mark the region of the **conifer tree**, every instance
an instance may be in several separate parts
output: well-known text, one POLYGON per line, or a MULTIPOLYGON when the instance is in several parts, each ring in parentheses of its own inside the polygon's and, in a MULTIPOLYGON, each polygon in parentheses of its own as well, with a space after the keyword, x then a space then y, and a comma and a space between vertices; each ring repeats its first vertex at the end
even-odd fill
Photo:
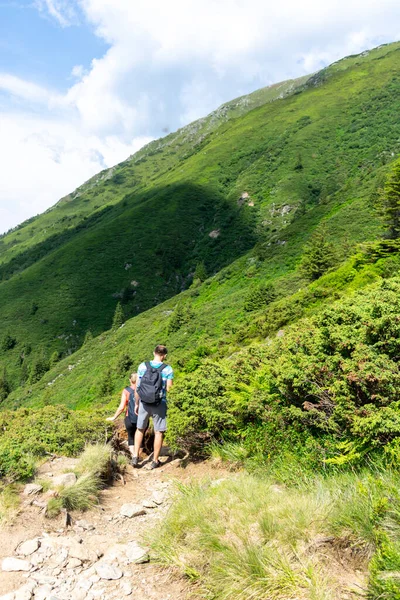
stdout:
POLYGON ((29 383, 37 383, 50 368, 50 364, 48 360, 43 353, 33 362, 30 372, 29 383))
POLYGON ((204 282, 207 278, 207 271, 205 265, 203 261, 201 261, 201 262, 197 264, 195 270, 193 278, 201 281, 202 282, 204 282))
POLYGON ((91 331, 89 330, 88 330, 85 335, 84 342, 83 340, 83 345, 87 344, 89 341, 93 339, 93 335, 91 331))
POLYGON ((305 276, 312 280, 316 280, 328 270, 336 262, 336 258, 333 244, 327 240, 327 236, 325 227, 322 227, 315 232, 306 246, 301 260, 300 269, 305 276))
POLYGON ((124 313, 120 302, 119 301, 116 307, 113 319, 112 328, 112 329, 116 330, 117 329, 125 322, 124 313))
POLYGON ((11 391, 11 387, 7 377, 6 369, 4 368, 3 372, 0 376, 0 402, 4 401, 7 397, 11 391))
POLYGON ((391 239, 398 239, 400 236, 400 159, 397 159, 394 163, 385 182, 380 199, 381 207, 385 223, 388 228, 388 234, 391 239))
POLYGON ((56 349, 52 354, 50 358, 50 367, 53 367, 60 359, 60 354, 56 349))

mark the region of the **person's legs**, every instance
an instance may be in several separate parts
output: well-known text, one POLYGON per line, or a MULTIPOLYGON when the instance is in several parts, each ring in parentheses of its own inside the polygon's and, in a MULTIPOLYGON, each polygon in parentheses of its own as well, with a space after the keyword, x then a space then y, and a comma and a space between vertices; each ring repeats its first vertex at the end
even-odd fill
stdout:
POLYGON ((130 417, 125 417, 125 426, 128 436, 128 445, 132 458, 134 455, 134 441, 136 429, 136 423, 132 423, 129 418, 130 417))
POLYGON ((149 413, 144 406, 143 403, 140 403, 139 408, 138 421, 137 419, 135 438, 133 460, 133 467, 138 465, 140 450, 143 441, 144 433, 148 425, 149 417, 149 413))
POLYGON ((164 432, 159 431, 155 431, 154 444, 153 462, 158 462, 159 457, 162 446, 164 434, 164 432))
POLYGON ((158 406, 154 407, 152 416, 153 420, 155 434, 154 441, 154 449, 152 467, 153 468, 159 465, 159 457, 162 446, 164 434, 166 430, 166 418, 167 406, 165 402, 161 402, 158 406))
POLYGON ((144 434, 144 429, 141 429, 137 428, 135 433, 134 444, 134 451, 133 453, 134 457, 139 457, 139 456, 144 434))

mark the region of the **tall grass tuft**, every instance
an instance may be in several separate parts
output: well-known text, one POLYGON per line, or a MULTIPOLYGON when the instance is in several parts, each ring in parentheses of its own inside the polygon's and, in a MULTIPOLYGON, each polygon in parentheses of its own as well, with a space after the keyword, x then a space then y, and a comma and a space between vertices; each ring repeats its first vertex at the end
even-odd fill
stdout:
POLYGON ((108 477, 111 464, 111 449, 109 445, 99 444, 88 445, 80 457, 75 469, 78 479, 74 485, 60 489, 57 497, 49 500, 46 511, 47 517, 53 517, 57 515, 63 507, 68 510, 88 510, 98 502, 100 491, 103 486, 103 481, 108 477))
POLYGON ((100 477, 106 477, 108 473, 111 459, 111 447, 108 445, 97 443, 99 444, 92 444, 87 446, 81 455, 75 469, 78 476, 85 474, 91 474, 100 477))
POLYGON ((62 506, 68 510, 86 510, 92 507, 97 503, 101 484, 98 476, 92 473, 87 473, 78 478, 77 482, 73 485, 62 489, 59 496, 62 502, 62 506))
POLYGON ((6 485, 4 488, 0 489, 0 525, 3 525, 7 523, 17 514, 19 505, 20 503, 20 499, 15 485, 11 484, 12 485, 6 485))

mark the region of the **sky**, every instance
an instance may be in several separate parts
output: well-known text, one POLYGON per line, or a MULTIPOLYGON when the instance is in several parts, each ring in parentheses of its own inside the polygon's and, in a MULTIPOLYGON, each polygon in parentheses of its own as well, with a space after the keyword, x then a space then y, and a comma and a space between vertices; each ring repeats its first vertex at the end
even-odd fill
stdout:
POLYGON ((385 43, 400 40, 400 4, 398 0, 253 0, 101 0, 0 0, 0 233, 47 209, 96 173, 125 159, 147 143, 209 113, 224 102, 267 85, 313 72, 343 57, 385 43))

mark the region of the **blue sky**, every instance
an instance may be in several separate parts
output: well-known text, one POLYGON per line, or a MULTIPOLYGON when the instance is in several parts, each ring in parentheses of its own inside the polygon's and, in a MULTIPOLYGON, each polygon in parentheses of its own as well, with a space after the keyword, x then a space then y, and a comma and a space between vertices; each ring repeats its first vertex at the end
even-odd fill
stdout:
POLYGON ((0 0, 0 162, 2 173, 0 180, 0 233, 49 207, 97 172, 125 159, 149 141, 205 115, 226 101, 264 86, 315 71, 340 58, 400 38, 400 1, 394 0, 284 0, 280 3, 264 0, 135 0, 0 0))
POLYGON ((82 13, 74 26, 63 27, 49 15, 39 10, 35 4, 23 0, 17 1, 0 1, 0 71, 6 71, 25 79, 34 80, 42 85, 56 88, 60 91, 67 91, 72 82, 71 71, 75 65, 81 64, 88 70, 93 58, 102 58, 108 47, 105 41, 95 35, 93 28, 84 18, 82 13))

